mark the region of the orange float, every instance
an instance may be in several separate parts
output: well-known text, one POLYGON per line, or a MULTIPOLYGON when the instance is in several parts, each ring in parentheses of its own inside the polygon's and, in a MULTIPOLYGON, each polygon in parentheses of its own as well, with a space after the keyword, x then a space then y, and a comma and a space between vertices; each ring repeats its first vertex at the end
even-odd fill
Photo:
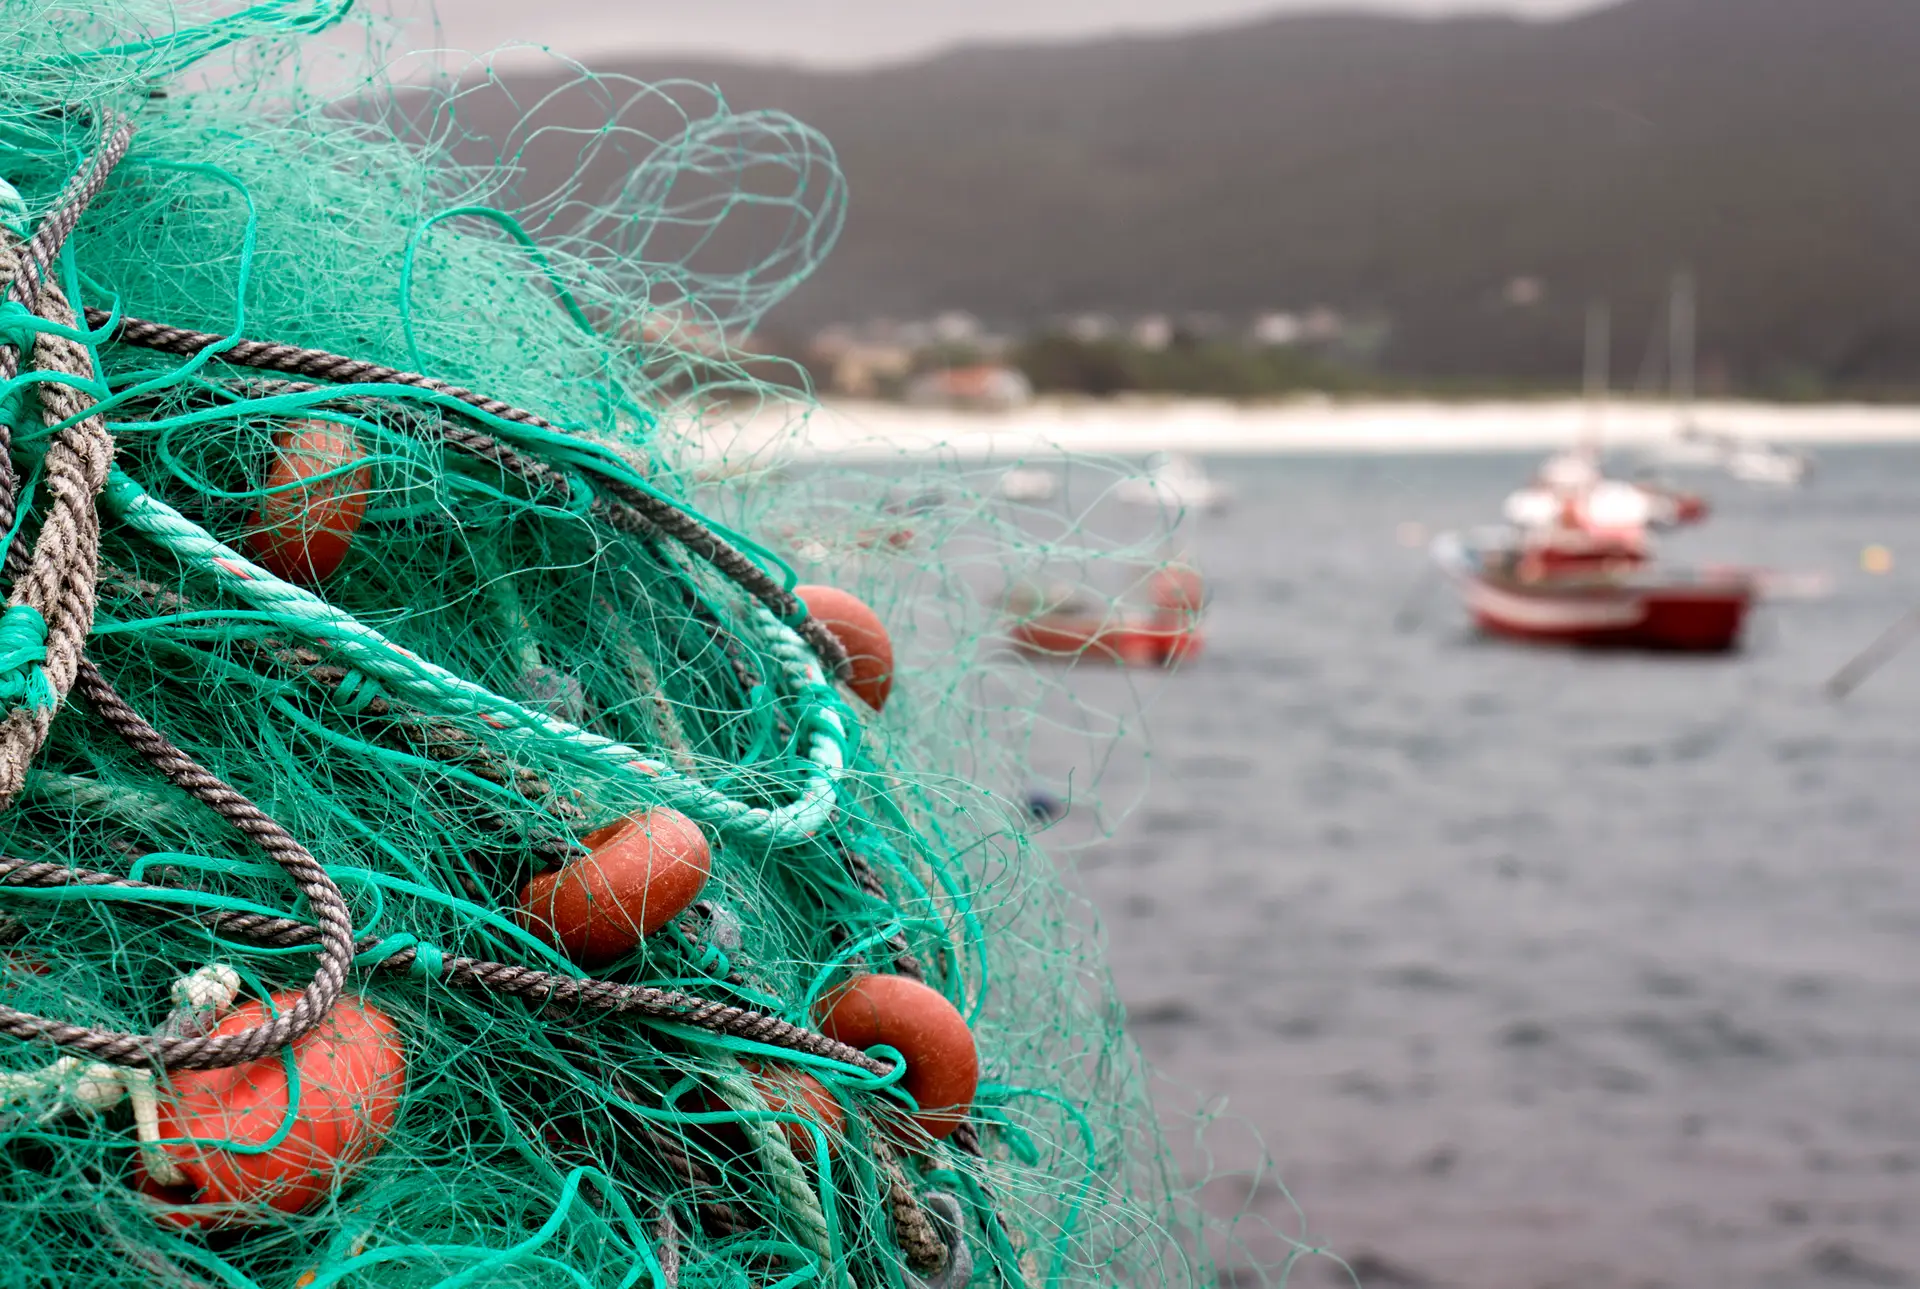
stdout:
POLYGON ((868 706, 878 712, 887 701, 893 678, 894 659, 890 636, 883 623, 870 607, 853 595, 833 587, 814 585, 795 586, 793 593, 806 604, 810 614, 838 639, 849 656, 850 670, 847 686, 868 706))
POLYGON ((591 969, 618 960, 694 902, 711 874, 711 853, 707 840, 693 821, 669 808, 652 808, 596 830, 581 840, 590 853, 557 871, 534 876, 520 892, 520 924, 543 941, 563 951, 574 963, 591 969))
POLYGON ((960 1126, 972 1102, 979 1080, 978 1054, 973 1035, 957 1009, 937 990, 902 975, 857 975, 821 998, 814 1009, 820 1031, 837 1041, 862 1049, 884 1044, 898 1050, 908 1066, 900 1084, 921 1110, 913 1118, 931 1136, 944 1139, 960 1126))
MULTIPOLYGON (((223 1069, 175 1071, 167 1078, 158 1110, 161 1147, 188 1181, 184 1186, 163 1185, 148 1174, 143 1160, 137 1164, 136 1183, 143 1192, 168 1203, 159 1219, 182 1228, 232 1226, 258 1221, 261 1208, 296 1214, 318 1206, 381 1146, 395 1119, 407 1076, 404 1043, 393 1021, 364 1000, 344 995, 323 1021, 291 1045, 299 1079, 298 1113, 287 1133, 271 1149, 250 1154, 231 1147, 264 1145, 280 1134, 292 1110, 285 1053, 277 1052, 247 1064, 223 1069)), ((263 1023, 270 1017, 266 1005, 256 1000, 223 1016, 212 1035, 236 1033, 263 1023)), ((283 1011, 299 1000, 297 991, 274 993, 274 1006, 283 1011)))
POLYGON ((276 455, 265 481, 267 492, 247 538, 254 559, 275 576, 290 582, 312 585, 327 579, 341 565, 362 522, 371 484, 370 467, 334 474, 366 456, 352 433, 343 426, 315 421, 300 421, 274 436, 276 455))

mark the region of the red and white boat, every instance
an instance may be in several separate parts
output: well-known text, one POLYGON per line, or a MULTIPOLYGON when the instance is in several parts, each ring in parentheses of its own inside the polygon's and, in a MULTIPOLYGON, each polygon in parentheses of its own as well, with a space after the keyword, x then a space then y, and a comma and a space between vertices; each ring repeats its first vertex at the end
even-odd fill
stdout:
POLYGON ((1505 529, 1489 533, 1443 534, 1433 545, 1438 565, 1456 581, 1465 605, 1482 631, 1509 638, 1584 647, 1710 653, 1736 649, 1747 613, 1759 593, 1754 574, 1740 569, 1664 570, 1614 554, 1562 562, 1539 558, 1546 553, 1526 546, 1505 529))
POLYGON ((1508 497, 1508 527, 1438 537, 1432 549, 1437 565, 1454 581, 1470 614, 1483 631, 1508 638, 1585 647, 1723 653, 1737 647, 1746 617, 1761 588, 1756 572, 1737 568, 1674 569, 1653 563, 1648 530, 1701 520, 1707 509, 1697 497, 1601 476, 1589 457, 1576 454, 1550 460, 1532 485, 1508 497))
POLYGON ((1131 667, 1168 666, 1197 658, 1205 645, 1199 622, 1206 592, 1199 574, 1189 568, 1171 567, 1158 571, 1149 582, 1153 607, 1144 610, 1119 607, 1095 609, 1069 603, 1048 607, 1026 604, 1004 628, 1005 638, 1016 650, 1031 657, 1063 661, 1085 659, 1131 667))

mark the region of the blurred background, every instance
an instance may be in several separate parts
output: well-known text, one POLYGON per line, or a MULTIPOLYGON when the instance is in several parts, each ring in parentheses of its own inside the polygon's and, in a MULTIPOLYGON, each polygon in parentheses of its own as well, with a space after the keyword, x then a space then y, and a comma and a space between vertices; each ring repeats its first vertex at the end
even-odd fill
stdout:
MULTIPOLYGON (((770 314, 724 337, 820 392, 819 443, 878 461, 924 450, 977 467, 1007 505, 1162 536, 1153 577, 1110 569, 1113 604, 1041 584, 1008 591, 1008 647, 1064 669, 1085 709, 1130 714, 1152 757, 1109 765, 1097 805, 1072 790, 1093 772, 1084 739, 1042 740, 1031 808, 1100 916, 1132 1027, 1167 1080, 1170 1109, 1203 1103, 1253 1131, 1215 1132, 1183 1156, 1218 1211, 1253 1210, 1383 1289, 1772 1289, 1920 1285, 1920 804, 1920 649, 1903 654, 1920 591, 1920 167, 1920 5, 1910 0, 1623 0, 1617 3, 1278 3, 1274 0, 821 0, 817 3, 449 0, 419 45, 549 44, 599 72, 714 86, 734 108, 790 113, 830 139, 850 192, 845 225, 823 269, 770 314), (1143 471, 1129 489, 1054 459, 1057 445, 1119 457, 1143 471)), ((534 49, 503 56, 495 74, 522 108, 574 75, 534 49)), ((1286 1260, 1280 1236, 1235 1252, 1248 1268, 1286 1260)), ((1300 1283, 1349 1283, 1334 1263, 1311 1261, 1300 1283)), ((882 544, 916 540, 904 518, 882 544)))

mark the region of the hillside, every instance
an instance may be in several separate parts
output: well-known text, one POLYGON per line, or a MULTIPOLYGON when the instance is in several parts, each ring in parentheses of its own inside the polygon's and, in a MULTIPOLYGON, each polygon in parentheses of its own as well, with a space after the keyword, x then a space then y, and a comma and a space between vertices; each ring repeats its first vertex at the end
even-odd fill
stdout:
MULTIPOLYGON (((1321 304, 1390 323, 1380 361, 1388 370, 1422 376, 1565 375, 1578 366, 1580 315, 1594 296, 1613 301, 1619 371, 1632 375, 1672 268, 1690 263, 1702 282, 1702 366, 1748 388, 1779 392, 1920 386, 1920 171, 1906 154, 1920 134, 1920 5, 1910 0, 1633 0, 1549 25, 1489 18, 1425 21, 1333 14, 1284 17, 1237 29, 1066 46, 963 49, 919 64, 842 75, 722 64, 637 63, 605 68, 650 80, 675 77, 717 84, 735 107, 784 109, 822 130, 835 144, 853 196, 845 234, 828 267, 773 318, 783 328, 959 308, 1007 325, 1083 310, 1248 313, 1321 304), (1521 274, 1541 279, 1546 297, 1532 308, 1507 304, 1502 287, 1521 274)), ((514 87, 524 102, 543 88, 531 78, 514 87)))

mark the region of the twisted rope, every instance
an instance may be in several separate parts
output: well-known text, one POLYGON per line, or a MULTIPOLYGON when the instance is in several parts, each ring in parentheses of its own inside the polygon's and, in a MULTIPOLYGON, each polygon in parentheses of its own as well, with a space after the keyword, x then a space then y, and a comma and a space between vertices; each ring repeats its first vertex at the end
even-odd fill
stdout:
MULTIPOLYGON (((41 332, 32 343, 32 368, 61 378, 38 385, 41 418, 49 428, 73 421, 52 436, 42 467, 48 509, 30 552, 18 539, 9 548, 4 569, 15 580, 0 627, 0 698, 10 710, 0 724, 0 808, 11 802, 23 787, 27 770, 45 740, 55 714, 74 683, 96 604, 100 526, 94 499, 104 486, 114 448, 102 417, 89 414, 95 402, 77 386, 93 378, 91 356, 85 347, 63 336, 41 332)), ((70 327, 74 318, 59 290, 48 282, 38 290, 39 311, 51 322, 70 327)), ((20 247, 0 235, 0 272, 18 284, 25 279, 20 247)))
MULTIPOLYGON (((111 111, 102 111, 98 121, 106 133, 99 151, 72 177, 58 199, 55 210, 2 270, 9 280, 6 302, 32 310, 48 265, 130 146, 133 131, 129 123, 111 111)), ((12 427, 0 417, 0 532, 11 531, 15 519, 18 489, 11 462, 12 427)), ((11 341, 0 341, 0 384, 10 383, 19 373, 19 351, 11 341)))
MULTIPOLYGON (((128 707, 88 660, 79 661, 77 689, 110 729, 175 785, 213 809, 273 859, 299 887, 315 917, 310 939, 321 948, 312 978, 292 1008, 253 1027, 219 1036, 132 1033, 92 1029, 46 1018, 0 1005, 0 1031, 21 1039, 77 1049, 113 1065, 145 1066, 157 1063, 166 1069, 213 1069, 247 1063, 287 1045, 322 1021, 342 992, 355 947, 349 912, 340 890, 313 856, 279 825, 244 796, 196 763, 128 707)), ((44 869, 69 872, 58 865, 38 865, 44 869)))
POLYGON ((665 1289, 678 1289, 681 1257, 680 1253, 678 1233, 669 1207, 663 1205, 660 1210, 655 1229, 655 1252, 665 1289))
MULTIPOLYGON (((585 815, 574 802, 554 794, 551 783, 530 768, 513 766, 495 756, 483 741, 461 728, 400 705, 381 692, 360 696, 353 710, 386 723, 405 743, 430 759, 460 767, 527 800, 541 804, 555 816, 569 823, 580 823, 585 815)), ((240 650, 264 659, 331 693, 338 693, 362 678, 358 671, 328 660, 312 649, 270 637, 255 639, 240 637, 234 643, 240 650)), ((190 611, 192 605, 180 594, 108 564, 102 566, 102 586, 139 601, 153 613, 172 614, 190 611)), ((531 851, 543 860, 558 865, 576 856, 581 849, 572 839, 535 833, 526 840, 531 851)), ((470 821, 503 832, 508 821, 475 797, 481 811, 470 821)))
MULTIPOLYGON (((829 821, 835 803, 836 783, 844 767, 846 728, 836 708, 818 705, 813 712, 813 736, 805 750, 811 768, 797 798, 774 808, 750 805, 672 772, 669 766, 636 749, 504 697, 410 652, 331 603, 258 567, 116 469, 110 472, 101 500, 123 523, 289 625, 324 639, 361 672, 420 701, 428 709, 451 710, 479 719, 509 742, 544 744, 644 781, 655 798, 729 836, 760 843, 801 844, 829 821)), ((783 663, 792 690, 815 688, 820 683, 818 666, 799 637, 762 605, 750 600, 746 606, 767 638, 767 649, 783 663)))
POLYGON ((870 1141, 872 1153, 887 1178, 887 1200, 895 1241, 906 1256, 910 1268, 921 1275, 936 1275, 945 1270, 949 1260, 949 1251, 926 1211, 921 1207, 897 1154, 877 1133, 870 1141))
MULTIPOLYGON (((226 363, 310 377, 335 384, 388 384, 430 391, 502 420, 549 432, 558 428, 535 413, 436 378, 323 351, 275 342, 238 340, 133 317, 121 317, 110 338, 127 345, 189 357, 219 345, 218 358, 226 363)), ((604 495, 594 502, 594 510, 614 526, 635 536, 668 535, 730 578, 784 622, 792 623, 835 675, 847 675, 851 662, 836 636, 808 615, 804 604, 744 554, 688 512, 666 500, 588 466, 604 495)), ((525 478, 530 477, 507 463, 523 464, 527 458, 476 430, 446 436, 449 444, 484 457, 525 478)), ((86 315, 90 326, 103 327, 114 321, 110 312, 90 308, 86 315)), ((534 475, 548 487, 565 481, 544 466, 534 475)))
MULTIPOLYGON (((831 1228, 804 1166, 795 1155, 780 1126, 749 1113, 742 1116, 739 1126, 765 1167, 776 1193, 784 1202, 782 1217, 796 1228, 805 1244, 819 1256, 823 1272, 834 1284, 850 1288, 851 1282, 840 1260, 836 1259, 831 1228)), ((765 1103, 738 1064, 728 1061, 727 1067, 710 1072, 710 1078, 726 1103, 736 1111, 765 1111, 765 1103)))
MULTIPOLYGON (((361 954, 363 964, 380 971, 415 971, 446 982, 557 1008, 570 1007, 690 1025, 710 1032, 800 1053, 884 1076, 892 1067, 864 1052, 768 1014, 674 990, 557 975, 534 968, 438 952, 428 945, 395 942, 391 936, 368 935, 350 942, 349 959, 361 954), (364 955, 388 947, 377 961, 367 962, 364 955)), ((209 910, 193 912, 192 918, 215 933, 266 947, 288 948, 328 943, 328 928, 282 916, 245 911, 209 910)), ((77 886, 152 893, 178 889, 49 862, 0 857, 0 887, 55 888, 77 886)))

